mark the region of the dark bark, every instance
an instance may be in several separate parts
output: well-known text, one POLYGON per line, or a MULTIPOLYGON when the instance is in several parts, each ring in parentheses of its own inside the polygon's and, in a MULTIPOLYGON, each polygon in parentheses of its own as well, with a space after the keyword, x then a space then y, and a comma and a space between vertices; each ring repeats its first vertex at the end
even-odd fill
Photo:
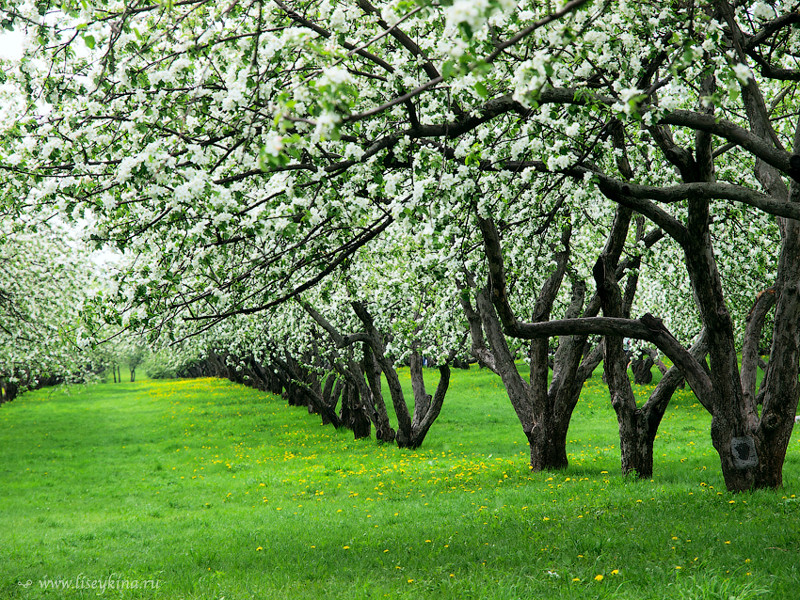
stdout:
POLYGON ((302 379, 302 375, 296 361, 287 355, 286 360, 274 354, 271 361, 278 367, 277 371, 283 380, 284 388, 289 396, 287 399, 290 404, 310 406, 322 417, 324 424, 332 424, 337 428, 342 425, 342 421, 333 409, 325 403, 322 397, 302 379))
MULTIPOLYGON (((568 464, 566 445, 568 427, 582 388, 602 359, 601 348, 587 349, 588 331, 563 329, 554 333, 560 335, 558 348, 553 358, 553 378, 547 386, 546 336, 525 336, 525 329, 517 320, 508 302, 499 233, 491 219, 479 219, 491 277, 491 295, 485 289, 476 294, 477 312, 473 310, 466 295, 462 295, 461 303, 470 326, 473 352, 477 359, 500 375, 531 447, 531 467, 535 470, 564 468, 568 464), (538 340, 531 344, 531 380, 529 385, 520 378, 503 334, 503 327, 510 336, 538 340), (479 324, 486 336, 485 343, 479 324)), ((533 327, 545 327, 549 322, 552 303, 562 282, 568 256, 568 233, 562 239, 565 250, 555 256, 557 267, 542 287, 537 298, 533 327)), ((629 268, 639 266, 636 259, 620 260, 631 219, 631 210, 621 209, 620 216, 613 225, 603 253, 612 260, 618 276, 623 276, 629 268)), ((584 308, 585 286, 584 282, 573 282, 573 297, 565 315, 567 321, 574 322, 595 318, 601 307, 600 297, 596 294, 584 308)), ((648 246, 657 243, 664 235, 658 230, 645 236, 643 220, 637 220, 638 235, 648 246)), ((622 312, 628 312, 635 292, 636 276, 630 280, 622 312)), ((620 171, 630 174, 629 166, 624 157, 620 160, 620 171)))
POLYGON ((318 311, 304 300, 298 299, 299 303, 321 328, 326 331, 336 348, 331 360, 335 368, 360 394, 362 410, 375 427, 377 439, 382 442, 393 442, 396 434, 390 423, 381 387, 380 378, 381 370, 374 358, 374 353, 369 343, 371 339, 367 333, 359 333, 347 335, 342 334, 318 311), (363 341, 363 361, 355 361, 350 354, 344 356, 336 355, 335 351, 342 350, 352 354, 352 344, 363 341))
POLYGON ((359 439, 369 437, 371 432, 371 423, 361 403, 361 398, 358 387, 352 382, 347 382, 344 386, 342 397, 342 411, 340 416, 342 424, 353 431, 355 439, 359 439))
MULTIPOLYGON (((755 432, 756 449, 759 460, 755 474, 755 487, 776 487, 782 486, 782 469, 791 435, 798 404, 798 366, 800 362, 800 222, 787 220, 783 228, 783 241, 776 285, 777 302, 775 308, 775 319, 767 378, 764 390, 762 414, 755 432)), ((793 182, 790 188, 790 201, 800 203, 800 184, 793 182)), ((795 137, 795 148, 800 144, 800 124, 795 137)))
MULTIPOLYGON (((622 469, 623 474, 635 472, 641 477, 650 476, 652 472, 652 450, 650 454, 650 473, 644 474, 641 469, 640 459, 647 460, 647 456, 642 456, 640 442, 642 437, 636 413, 636 402, 627 373, 628 358, 623 347, 623 337, 618 335, 606 335, 603 340, 604 354, 604 372, 610 394, 611 403, 617 415, 619 431, 622 469)), ((608 317, 621 317, 623 313, 622 297, 616 276, 616 265, 613 257, 603 252, 595 265, 593 272, 604 315, 608 317)), ((617 212, 616 220, 630 219, 630 210, 620 207, 617 212)))
MULTIPOLYGON (((630 365, 634 378, 634 383, 638 385, 646 385, 651 383, 653 379, 652 368, 655 364, 653 359, 649 352, 642 350, 639 355, 630 360, 630 365)), ((626 353, 626 358, 628 357, 628 353, 626 353)))
POLYGON ((757 371, 760 363, 759 348, 764 322, 768 313, 776 303, 775 287, 762 291, 758 296, 753 307, 747 317, 747 322, 742 347, 741 372, 740 378, 745 401, 751 411, 757 412, 756 388, 757 382, 757 371))
POLYGON ((6 380, 0 380, 0 403, 10 402, 16 398, 19 392, 19 385, 13 382, 6 380))
MULTIPOLYGON (((644 406, 638 409, 627 373, 628 357, 624 350, 622 336, 606 335, 603 342, 604 350, 604 369, 613 407, 617 416, 620 440, 621 466, 623 474, 635 473, 639 478, 650 478, 653 474, 653 447, 658 428, 671 398, 683 378, 679 370, 673 367, 663 377, 644 406)), ((619 316, 623 311, 623 301, 616 278, 616 264, 605 254, 598 259, 594 272, 604 314, 613 317, 619 316)), ((705 350, 704 335, 692 349, 691 353, 699 358, 705 350)))
MULTIPOLYGON (((412 359, 418 361, 412 369, 412 383, 415 398, 413 419, 409 411, 401 384, 393 363, 386 354, 383 336, 377 329, 373 319, 366 306, 359 302, 353 302, 352 307, 356 315, 364 326, 373 359, 385 376, 390 393, 398 424, 395 440, 400 448, 417 448, 421 445, 431 426, 438 416, 449 385, 450 368, 447 364, 439 366, 440 380, 433 398, 429 397, 425 392, 420 358, 412 359)), ((368 379, 373 390, 378 389, 379 383, 376 379, 374 373, 368 379)))
POLYGON ((324 387, 322 389, 322 397, 324 402, 330 406, 331 406, 331 400, 333 396, 333 392, 335 385, 340 379, 333 373, 329 373, 325 379, 324 387))
POLYGON ((374 357, 374 354, 369 344, 364 343, 363 346, 363 361, 364 377, 366 380, 374 411, 374 423, 376 430, 376 437, 379 441, 390 443, 395 441, 396 433, 391 426, 386 405, 383 395, 381 383, 381 374, 380 367, 374 357))
POLYGON ((342 396, 345 384, 343 379, 337 379, 337 380, 327 400, 327 404, 331 407, 331 410, 335 411, 337 410, 337 406, 342 396))
MULTIPOLYGON (((553 379, 548 388, 548 340, 544 338, 532 342, 529 349, 530 369, 530 380, 526 383, 519 374, 503 333, 492 296, 505 288, 496 289, 493 284, 490 289, 479 290, 476 294, 476 313, 466 296, 462 296, 462 306, 470 324, 473 355, 499 375, 529 443, 531 468, 536 471, 567 468, 566 438, 569 423, 584 380, 576 377, 586 338, 562 338, 553 360, 553 379)), ((555 254, 556 267, 541 288, 534 309, 534 320, 543 321, 549 320, 554 301, 565 276, 569 255, 570 230, 564 230, 561 241, 564 248, 555 254)), ((504 279, 499 237, 492 221, 482 220, 485 244, 491 245, 490 261, 499 261, 501 267, 492 275, 504 279)), ((573 296, 569 311, 577 315, 583 308, 585 289, 583 282, 573 284, 573 296)), ((590 369, 586 378, 592 374, 590 369)))
MULTIPOLYGON (((688 203, 688 217, 684 226, 642 198, 658 198, 650 191, 600 178, 600 190, 621 206, 639 207, 683 247, 687 271, 708 340, 708 367, 683 352, 657 320, 647 317, 636 322, 613 317, 561 324, 520 324, 513 315, 499 310, 508 333, 540 337, 558 331, 587 331, 649 340, 681 367, 703 406, 712 414, 711 435, 728 489, 733 492, 781 485, 781 470, 797 407, 798 339, 800 268, 800 235, 795 221, 781 219, 782 246, 776 286, 776 314, 770 363, 763 383, 764 410, 759 418, 754 384, 757 360, 752 345, 745 348, 744 366, 739 370, 732 322, 727 308, 714 255, 711 231, 710 198, 733 198, 714 181, 712 134, 721 135, 756 154, 755 176, 771 196, 740 199, 766 212, 797 219, 800 197, 794 179, 788 191, 780 172, 794 176, 789 154, 784 151, 772 127, 758 85, 752 79, 742 84, 742 93, 751 131, 746 132, 719 121, 710 108, 705 115, 676 112, 662 120, 652 136, 667 157, 679 170, 686 186, 682 192, 688 203), (673 123, 695 128, 695 154, 675 145, 666 125, 673 123), (771 401, 769 412, 766 405, 768 395, 771 401), (639 194, 639 202, 630 196, 639 194)), ((728 2, 715 3, 729 24, 732 47, 742 57, 743 40, 728 2)), ((760 332, 762 315, 755 316, 748 339, 760 332)), ((703 94, 713 93, 714 80, 712 75, 702 82, 703 94)), ((794 147, 800 146, 800 126, 795 133, 794 147)), ((502 293, 494 298, 496 303, 508 305, 502 293)))
POLYGON ((440 378, 433 396, 426 394, 421 356, 415 351, 411 354, 410 365, 410 372, 412 383, 412 388, 415 400, 412 422, 413 443, 408 447, 418 448, 423 442, 430 428, 440 413, 450 380, 450 367, 446 364, 439 366, 440 378))

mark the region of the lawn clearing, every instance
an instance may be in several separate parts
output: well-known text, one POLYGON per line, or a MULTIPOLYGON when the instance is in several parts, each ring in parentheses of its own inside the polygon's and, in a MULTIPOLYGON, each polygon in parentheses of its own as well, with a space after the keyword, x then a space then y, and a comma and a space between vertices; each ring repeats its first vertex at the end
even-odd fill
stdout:
POLYGON ((36 391, 0 408, 0 598, 143 598, 225 600, 281 598, 562 598, 699 599, 796 598, 800 587, 800 501, 796 497, 800 472, 800 442, 793 440, 786 463, 784 491, 732 495, 725 492, 715 453, 709 444, 709 418, 688 390, 679 393, 665 417, 657 443, 654 481, 621 478, 615 417, 598 374, 587 383, 570 431, 570 469, 555 473, 530 473, 525 437, 496 376, 474 370, 457 371, 440 417, 419 452, 405 451, 321 426, 318 417, 286 405, 282 399, 221 380, 149 381, 36 391))

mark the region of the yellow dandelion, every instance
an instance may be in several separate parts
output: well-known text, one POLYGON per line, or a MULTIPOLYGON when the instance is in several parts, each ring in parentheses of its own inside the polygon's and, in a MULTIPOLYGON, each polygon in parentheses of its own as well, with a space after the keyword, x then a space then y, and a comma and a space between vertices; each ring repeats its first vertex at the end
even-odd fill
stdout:
POLYGON ((264 548, 260 546, 256 548, 256 551, 262 551, 263 549, 264 548))
POLYGON ((599 574, 594 577, 595 582, 596 581, 601 582, 604 578, 605 577, 601 574, 599 574))
POLYGON ((617 575, 619 574, 619 570, 617 569, 615 569, 611 571, 611 575, 617 575))

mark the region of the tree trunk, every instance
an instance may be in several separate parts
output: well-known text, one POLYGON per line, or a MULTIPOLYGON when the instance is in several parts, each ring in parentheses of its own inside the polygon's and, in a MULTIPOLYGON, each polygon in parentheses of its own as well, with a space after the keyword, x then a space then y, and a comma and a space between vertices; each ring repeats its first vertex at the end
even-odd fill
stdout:
MULTIPOLYGON (((642 415, 638 410, 627 372, 628 359, 623 347, 623 337, 614 335, 606 335, 603 341, 604 353, 604 370, 611 398, 611 403, 617 415, 620 441, 621 465, 623 474, 635 473, 641 478, 651 476, 653 468, 652 459, 652 439, 643 423, 642 415)), ((605 252, 598 260, 594 268, 594 274, 605 317, 622 317, 622 299, 615 273, 617 267, 605 252)), ((618 209, 618 215, 628 209, 618 209)))
POLYGON ((379 365, 375 359, 374 353, 369 344, 363 343, 363 372, 361 379, 366 380, 369 393, 370 403, 373 408, 374 416, 373 424, 375 425, 376 433, 376 437, 378 441, 390 443, 394 442, 396 437, 396 432, 391 426, 385 401, 383 395, 381 384, 381 370, 379 365))
MULTIPOLYGON (((469 323, 475 357, 500 375, 531 447, 531 469, 560 469, 567 466, 566 440, 569 423, 583 385, 600 361, 600 351, 583 356, 588 337, 581 335, 562 336, 553 362, 553 379, 547 387, 547 338, 535 339, 531 346, 531 384, 521 381, 507 346, 499 321, 508 329, 518 323, 508 303, 502 252, 499 234, 492 220, 478 217, 490 270, 491 297, 484 290, 477 293, 477 312, 491 350, 487 352, 469 303, 462 297, 462 303, 469 323)), ((564 277, 569 251, 569 230, 562 233, 563 251, 555 254, 557 267, 541 288, 536 302, 534 322, 549 321, 552 306, 564 277)), ((564 316, 568 319, 596 316, 600 309, 600 301, 596 294, 584 310, 585 283, 573 282, 573 299, 564 316)), ((628 230, 631 215, 629 211, 615 221, 604 252, 618 261, 628 230)), ((645 243, 651 245, 657 242, 663 234, 649 235, 645 243)))
POLYGON ((531 431, 526 434, 530 450, 530 467, 534 472, 566 469, 569 465, 566 449, 566 441, 569 419, 549 411, 542 415, 538 422, 531 431))
MULTIPOLYGON (((500 375, 507 393, 520 421, 530 449, 530 468, 535 471, 565 469, 568 465, 566 446, 568 429, 572 414, 579 398, 582 387, 600 361, 600 353, 592 352, 581 362, 586 341, 585 336, 565 336, 561 338, 554 360, 553 378, 549 389, 541 385, 542 381, 546 387, 548 373, 543 369, 531 369, 532 376, 538 376, 539 386, 535 388, 520 377, 502 332, 498 318, 487 292, 482 290, 477 293, 477 306, 489 346, 490 356, 477 352, 484 357, 482 361, 500 375), (540 402, 533 402, 530 396, 537 391, 541 394, 540 402)), ((585 286, 579 285, 572 306, 582 305, 585 286)), ((468 313, 472 309, 465 305, 465 309, 468 313)), ((538 354, 538 360, 544 360, 538 354)))
MULTIPOLYGON (((415 406, 413 418, 409 411, 399 378, 392 362, 386 355, 383 337, 374 324, 374 320, 364 304, 352 301, 351 305, 355 313, 364 326, 375 363, 379 366, 386 379, 398 424, 395 440, 400 448, 419 448, 432 424, 439 414, 449 383, 450 370, 446 364, 439 367, 441 375, 434 397, 430 399, 424 392, 424 384, 421 380, 422 375, 420 363, 411 370, 415 397, 415 406)), ((367 369, 369 383, 375 394, 379 388, 380 381, 374 369, 367 369)))
POLYGON ((415 350, 410 357, 410 374, 412 382, 412 387, 415 399, 414 410, 411 426, 411 436, 408 444, 408 448, 419 448, 422 444, 433 423, 440 413, 449 384, 450 376, 450 368, 447 364, 439 366, 440 379, 433 397, 425 392, 424 374, 422 367, 423 360, 415 350))
MULTIPOLYGON (((782 486, 782 470, 794 423, 800 390, 798 384, 798 374, 800 362, 800 222, 786 220, 783 224, 783 243, 780 256, 776 289, 777 300, 768 375, 764 393, 762 415, 754 436, 759 465, 755 466, 754 487, 773 488, 782 486)), ((793 181, 790 187, 790 202, 800 202, 800 183, 793 181)), ((800 147, 800 123, 795 138, 795 147, 800 147)))
POLYGON ((647 385, 651 383, 653 379, 652 368, 655 363, 653 359, 647 351, 642 351, 641 356, 630 361, 631 369, 634 376, 634 383, 638 385, 647 385))
POLYGON ((315 411, 321 415, 324 424, 332 424, 337 428, 342 424, 340 419, 333 408, 325 403, 322 397, 316 393, 314 389, 305 383, 296 369, 297 363, 288 355, 285 361, 275 354, 271 360, 278 368, 276 372, 283 382, 289 404, 300 406, 312 405, 315 411))
POLYGON ((370 437, 371 431, 371 423, 364 410, 361 404, 361 399, 358 388, 353 382, 347 382, 344 386, 342 398, 342 402, 341 423, 353 431, 355 439, 359 439, 370 437))
POLYGON ((13 400, 18 396, 19 386, 15 383, 8 381, 0 381, 0 403, 9 402, 13 400))

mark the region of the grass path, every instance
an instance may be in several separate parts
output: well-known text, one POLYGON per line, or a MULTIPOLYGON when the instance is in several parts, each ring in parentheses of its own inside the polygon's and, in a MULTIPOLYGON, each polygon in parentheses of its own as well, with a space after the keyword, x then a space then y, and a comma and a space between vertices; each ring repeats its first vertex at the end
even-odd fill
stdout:
POLYGON ((599 378, 588 382, 570 433, 570 469, 559 473, 529 473, 523 435, 497 381, 484 372, 457 373, 441 416, 420 452, 403 451, 320 426, 318 418, 268 395, 218 380, 152 381, 30 393, 0 408, 0 598, 120 598, 229 600, 282 598, 564 598, 697 599, 800 598, 800 503, 797 498, 800 469, 800 443, 793 441, 786 461, 786 490, 732 496, 724 492, 714 453, 707 439, 708 418, 687 391, 680 395, 668 413, 656 446, 656 478, 652 481, 624 480, 619 474, 615 420, 599 378))

